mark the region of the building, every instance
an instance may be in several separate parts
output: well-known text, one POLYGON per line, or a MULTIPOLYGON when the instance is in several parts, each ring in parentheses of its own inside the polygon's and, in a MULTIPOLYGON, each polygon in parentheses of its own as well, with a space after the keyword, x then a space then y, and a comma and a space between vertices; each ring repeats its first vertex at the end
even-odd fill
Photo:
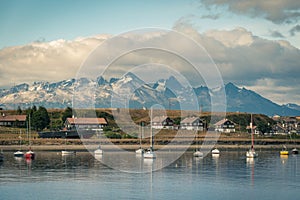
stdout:
POLYGON ((96 130, 94 131, 100 130, 104 127, 107 126, 107 122, 105 118, 67 118, 65 122, 65 125, 66 129, 71 130, 76 130, 74 129, 81 130, 96 130))
POLYGON ((26 127, 26 117, 28 116, 24 115, 8 115, 2 114, 0 117, 0 126, 17 127, 26 127))
POLYGON ((235 131, 235 126, 234 122, 233 122, 230 120, 225 118, 214 124, 215 127, 215 131, 229 133, 234 133, 235 131))
MULTIPOLYGON (((260 132, 257 127, 258 126, 254 126, 253 124, 253 128, 252 126, 254 134, 260 134, 260 132)), ((249 124, 246 128, 247 132, 250 133, 251 133, 251 127, 249 124)))
POLYGON ((173 129, 174 123, 174 121, 168 117, 166 116, 157 116, 152 119, 152 128, 157 129, 173 129))
POLYGON ((181 121, 180 124, 180 128, 182 129, 189 130, 193 130, 204 131, 205 129, 205 123, 198 117, 187 117, 181 121))

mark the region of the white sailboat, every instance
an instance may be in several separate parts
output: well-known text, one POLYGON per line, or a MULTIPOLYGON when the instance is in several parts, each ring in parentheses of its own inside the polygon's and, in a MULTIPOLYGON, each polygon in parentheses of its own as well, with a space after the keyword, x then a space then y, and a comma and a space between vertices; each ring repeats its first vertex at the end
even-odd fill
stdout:
MULTIPOLYGON (((203 152, 201 152, 198 146, 199 146, 199 141, 197 140, 197 148, 195 152, 193 154, 194 157, 203 157, 203 152)), ((198 140, 198 132, 197 134, 197 138, 198 140)))
POLYGON ((150 128, 150 148, 145 152, 143 156, 145 157, 143 158, 151 159, 155 159, 156 157, 156 155, 154 151, 153 150, 153 136, 152 123, 153 113, 153 109, 151 106, 150 123, 151 123, 150 128))
POLYGON ((252 113, 251 115, 251 121, 250 125, 251 131, 251 145, 250 149, 246 152, 246 157, 249 158, 254 158, 258 156, 259 155, 255 152, 254 147, 254 137, 253 128, 253 124, 252 113))
POLYGON ((17 157, 23 157, 24 156, 24 152, 22 152, 21 143, 21 139, 22 139, 21 135, 21 131, 20 130, 19 141, 19 145, 20 147, 18 151, 14 152, 14 156, 17 157))
POLYGON ((212 154, 220 154, 220 153, 219 149, 216 148, 212 150, 212 154))
POLYGON ((94 155, 96 156, 101 155, 103 154, 103 150, 101 149, 100 144, 97 149, 94 151, 94 155))
POLYGON ((65 134, 65 150, 63 150, 61 151, 62 155, 62 156, 67 155, 72 155, 76 153, 75 151, 70 151, 66 150, 67 141, 66 137, 67 139, 67 131, 65 134))
POLYGON ((139 143, 140 141, 140 145, 139 149, 138 149, 135 151, 137 155, 141 155, 144 154, 144 149, 142 148, 142 144, 143 130, 143 121, 141 124, 140 139, 139 143))

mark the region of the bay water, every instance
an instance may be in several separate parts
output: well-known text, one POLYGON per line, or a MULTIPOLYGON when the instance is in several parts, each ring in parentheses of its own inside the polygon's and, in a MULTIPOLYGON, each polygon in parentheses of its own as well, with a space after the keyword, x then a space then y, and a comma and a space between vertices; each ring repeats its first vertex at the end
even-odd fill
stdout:
POLYGON ((115 152, 105 152, 102 157, 96 158, 88 152, 77 152, 76 155, 63 156, 58 152, 36 152, 36 160, 26 160, 22 158, 14 158, 13 152, 4 152, 4 161, 0 162, 0 200, 33 199, 64 199, 150 199, 229 199, 233 200, 242 199, 300 199, 300 168, 298 167, 299 155, 280 156, 278 151, 265 151, 259 152, 259 157, 254 159, 247 159, 244 151, 221 151, 219 156, 208 155, 203 158, 194 158, 191 152, 186 153, 176 160, 162 169, 152 172, 151 167, 172 157, 172 152, 161 153, 156 160, 149 161, 129 153, 120 155, 115 152), (147 173, 128 173, 133 166, 142 169, 146 169, 147 173), (103 163, 115 162, 120 165, 120 169, 112 168, 103 163))

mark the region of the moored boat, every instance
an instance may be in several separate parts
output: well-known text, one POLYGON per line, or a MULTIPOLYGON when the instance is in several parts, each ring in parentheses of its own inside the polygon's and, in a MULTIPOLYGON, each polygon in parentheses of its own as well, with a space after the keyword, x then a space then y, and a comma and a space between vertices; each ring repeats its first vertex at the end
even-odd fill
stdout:
POLYGON ((19 150, 15 152, 14 151, 14 156, 17 157, 23 157, 24 156, 24 152, 23 152, 19 150))
POLYGON ((216 148, 212 150, 212 154, 220 154, 220 151, 216 148))
POLYGON ((254 137, 253 128, 253 124, 252 113, 251 116, 251 121, 250 125, 251 131, 251 145, 250 149, 246 152, 246 157, 249 158, 255 158, 259 155, 255 152, 254 145, 254 137))
POLYGON ((77 154, 75 153, 77 152, 73 151, 62 150, 61 152, 63 156, 66 155, 72 155, 77 154))
POLYGON ((289 155, 289 152, 286 146, 284 144, 283 147, 281 151, 280 150, 280 155, 289 155))
POLYGON ((151 147, 149 150, 148 150, 143 154, 144 158, 152 159, 156 158, 156 154, 155 153, 152 149, 151 147))
POLYGON ((100 148, 100 144, 97 150, 96 148, 95 152, 94 150, 94 155, 102 155, 103 154, 103 150, 100 148))
POLYGON ((144 154, 144 149, 142 149, 141 147, 135 151, 137 155, 141 155, 144 154))
POLYGON ((26 152, 24 156, 25 158, 30 159, 34 159, 35 158, 35 154, 31 149, 31 147, 29 147, 29 151, 26 152))
POLYGON ((153 109, 151 106, 150 120, 151 118, 150 127, 150 148, 143 154, 144 158, 149 159, 155 159, 156 157, 156 155, 154 151, 153 150, 153 136, 152 123, 153 113, 153 109))
POLYGON ((292 149, 291 153, 294 154, 299 154, 299 152, 297 148, 293 148, 295 149, 292 149))
POLYGON ((203 157, 203 153, 200 151, 198 150, 194 152, 193 155, 195 157, 203 157))

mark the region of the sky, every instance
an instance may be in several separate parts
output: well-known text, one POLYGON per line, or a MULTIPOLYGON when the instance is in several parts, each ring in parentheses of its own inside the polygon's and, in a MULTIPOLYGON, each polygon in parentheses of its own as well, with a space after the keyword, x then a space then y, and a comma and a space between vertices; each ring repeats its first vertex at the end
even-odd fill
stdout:
MULTIPOLYGON (((48 0, 42 1, 28 0, 24 1, 10 0, 0 0, 0 87, 5 88, 25 82, 30 83, 34 81, 48 81, 52 82, 75 77, 82 63, 99 44, 112 37, 129 31, 151 27, 179 31, 195 40, 205 48, 219 69, 225 82, 232 82, 239 86, 251 89, 279 104, 286 103, 296 103, 300 105, 300 93, 298 75, 300 71, 300 12, 300 1, 296 0, 254 0, 248 1, 226 0, 186 0, 142 1, 138 0, 126 1, 112 1, 48 0)), ((156 33, 150 37, 158 37, 156 33)), ((133 38, 129 44, 135 43, 133 38)))

